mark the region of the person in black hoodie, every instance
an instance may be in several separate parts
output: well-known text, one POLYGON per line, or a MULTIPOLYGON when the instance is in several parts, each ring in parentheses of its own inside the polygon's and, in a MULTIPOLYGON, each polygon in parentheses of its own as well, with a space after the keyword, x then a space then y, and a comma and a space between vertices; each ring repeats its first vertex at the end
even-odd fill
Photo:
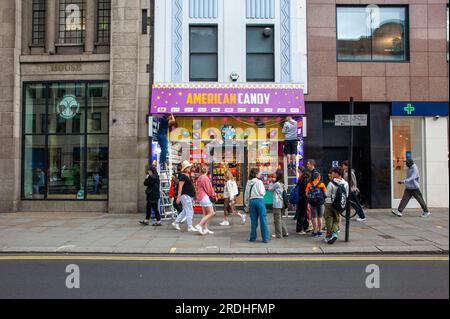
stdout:
POLYGON ((150 167, 147 171, 147 176, 144 182, 144 186, 146 186, 146 198, 147 202, 146 209, 146 216, 145 220, 139 222, 143 225, 148 227, 149 221, 151 217, 152 209, 155 214, 156 220, 151 226, 162 226, 161 220, 161 216, 159 211, 158 202, 160 198, 160 179, 157 171, 155 167, 150 167))
POLYGON ((311 174, 306 169, 302 168, 299 172, 303 172, 299 176, 297 186, 299 193, 299 201, 297 205, 296 211, 297 215, 297 220, 296 233, 300 235, 306 234, 308 230, 309 226, 307 215, 307 203, 306 188, 311 178, 311 174))

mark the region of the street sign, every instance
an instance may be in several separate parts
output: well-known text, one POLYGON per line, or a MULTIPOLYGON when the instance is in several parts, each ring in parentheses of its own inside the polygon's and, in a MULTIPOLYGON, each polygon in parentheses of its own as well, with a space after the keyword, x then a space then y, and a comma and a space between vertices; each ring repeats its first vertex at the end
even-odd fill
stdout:
POLYGON ((367 115, 365 114, 356 114, 352 116, 348 114, 338 114, 340 115, 335 115, 335 126, 357 126, 361 127, 363 126, 367 126, 367 115))

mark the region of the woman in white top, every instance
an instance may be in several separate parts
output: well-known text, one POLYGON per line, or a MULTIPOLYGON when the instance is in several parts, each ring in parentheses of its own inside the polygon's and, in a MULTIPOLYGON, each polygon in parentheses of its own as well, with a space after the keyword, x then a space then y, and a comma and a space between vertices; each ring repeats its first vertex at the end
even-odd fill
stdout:
POLYGON ((246 215, 238 212, 235 206, 237 194, 239 193, 237 184, 235 180, 233 175, 230 170, 227 170, 224 175, 226 181, 224 191, 224 220, 219 224, 222 226, 230 226, 228 218, 229 214, 238 215, 241 219, 244 225, 246 221, 246 215))
POLYGON ((260 179, 260 174, 259 169, 253 168, 250 172, 249 179, 245 191, 244 200, 246 207, 249 207, 251 222, 251 231, 249 241, 251 242, 255 242, 257 238, 258 219, 261 224, 261 232, 262 240, 265 244, 269 242, 269 232, 267 220, 266 206, 265 205, 264 198, 266 191, 263 183, 260 179))

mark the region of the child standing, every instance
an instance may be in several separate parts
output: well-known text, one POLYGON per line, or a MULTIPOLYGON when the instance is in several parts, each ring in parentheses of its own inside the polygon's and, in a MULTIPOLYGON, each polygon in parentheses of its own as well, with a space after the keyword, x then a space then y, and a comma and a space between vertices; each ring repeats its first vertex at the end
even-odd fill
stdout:
POLYGON ((322 237, 322 221, 324 214, 324 206, 326 194, 327 189, 325 185, 321 180, 321 174, 316 170, 313 174, 313 181, 309 183, 306 188, 306 193, 308 198, 308 202, 311 207, 311 217, 313 226, 313 230, 312 237, 322 237))

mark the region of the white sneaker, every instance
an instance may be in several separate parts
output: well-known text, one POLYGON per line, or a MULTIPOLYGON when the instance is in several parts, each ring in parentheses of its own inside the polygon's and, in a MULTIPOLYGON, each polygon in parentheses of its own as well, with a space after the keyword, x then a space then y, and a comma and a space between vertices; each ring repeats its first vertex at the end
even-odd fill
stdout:
POLYGON ((246 214, 243 214, 241 218, 242 220, 242 224, 245 224, 246 222, 246 214))
POLYGON ((229 221, 223 221, 218 225, 223 226, 230 226, 230 225, 229 221))
POLYGON ((184 223, 187 219, 186 215, 184 218, 183 216, 183 218, 180 222, 180 223, 184 223))
POLYGON ((208 229, 204 229, 204 231, 208 234, 209 234, 213 235, 214 233, 214 232, 208 229))
POLYGON ((172 225, 175 229, 180 231, 181 229, 179 223, 175 222, 173 222, 172 225))
POLYGON ((404 215, 402 213, 397 210, 393 210, 391 211, 392 213, 393 214, 398 217, 402 217, 404 215))
POLYGON ((188 232, 199 232, 198 229, 192 226, 189 228, 188 227, 188 232))
POLYGON ((357 218, 356 220, 359 222, 363 222, 366 221, 366 218, 357 218))
POLYGON ((204 232, 204 230, 200 225, 196 225, 195 228, 197 231, 198 232, 201 234, 205 233, 204 232))
POLYGON ((430 216, 432 214, 429 212, 426 212, 422 213, 421 217, 424 218, 426 218, 430 216))

